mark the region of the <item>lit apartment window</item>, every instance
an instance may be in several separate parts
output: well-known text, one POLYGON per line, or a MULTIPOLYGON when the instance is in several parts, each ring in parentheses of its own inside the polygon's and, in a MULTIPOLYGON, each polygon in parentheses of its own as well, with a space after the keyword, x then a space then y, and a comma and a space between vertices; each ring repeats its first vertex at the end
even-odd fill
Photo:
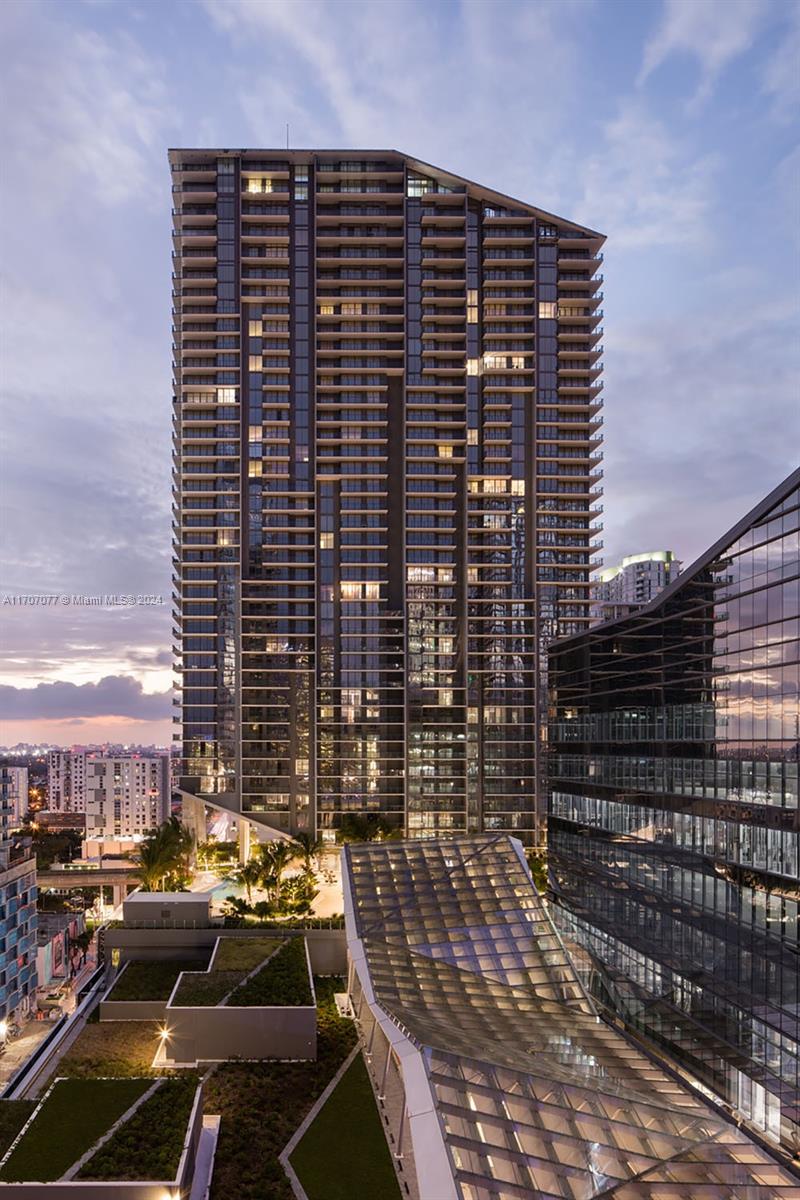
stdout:
POLYGON ((331 532, 323 532, 319 534, 319 549, 332 549, 334 546, 334 534, 331 532))
POLYGON ((409 175, 407 185, 407 195, 410 197, 422 197, 427 191, 432 190, 432 182, 424 177, 409 175))
POLYGON ((478 293, 476 289, 468 289, 467 294, 467 323, 477 323, 478 319, 478 293))
POLYGON ((468 431, 468 445, 478 445, 478 430, 470 428, 468 431))
POLYGON ((557 316, 557 303, 553 302, 543 302, 539 301, 539 319, 555 319, 557 316))
POLYGON ((319 307, 319 315, 333 315, 335 312, 335 306, 332 304, 321 304, 319 307))
POLYGON ((452 444, 438 444, 438 457, 444 459, 449 459, 453 457, 453 448, 452 444))
POLYGON ((249 336, 254 337, 258 337, 262 336, 262 330, 263 328, 261 320, 249 320, 248 327, 249 336))
POLYGON ((476 358, 468 358, 466 361, 466 372, 468 376, 477 376, 479 373, 479 360, 476 358))

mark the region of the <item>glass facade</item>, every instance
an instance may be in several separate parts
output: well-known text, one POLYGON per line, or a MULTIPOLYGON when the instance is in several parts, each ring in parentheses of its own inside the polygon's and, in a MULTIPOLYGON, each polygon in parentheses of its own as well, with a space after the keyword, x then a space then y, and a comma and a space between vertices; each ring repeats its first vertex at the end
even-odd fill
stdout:
POLYGON ((582 1200, 603 1196, 642 1200, 799 1200, 800 1180, 696 1093, 690 1090, 599 1015, 551 920, 551 909, 533 887, 519 842, 505 835, 486 834, 455 839, 351 845, 342 854, 349 964, 348 991, 387 1132, 408 1194, 445 1200, 582 1200))
POLYGON ((488 828, 513 829, 530 842, 541 836, 537 805, 544 655, 549 639, 587 625, 601 475, 601 235, 391 151, 171 151, 174 196, 175 490, 176 655, 181 681, 184 790, 275 828, 333 831, 350 813, 369 813, 418 837, 488 828))
POLYGON ((800 472, 796 472, 652 603, 634 615, 596 627, 551 648, 549 845, 551 877, 560 927, 581 951, 594 996, 664 1049, 764 1135, 797 1154, 798 1141, 798 901, 798 759, 800 755, 800 472))

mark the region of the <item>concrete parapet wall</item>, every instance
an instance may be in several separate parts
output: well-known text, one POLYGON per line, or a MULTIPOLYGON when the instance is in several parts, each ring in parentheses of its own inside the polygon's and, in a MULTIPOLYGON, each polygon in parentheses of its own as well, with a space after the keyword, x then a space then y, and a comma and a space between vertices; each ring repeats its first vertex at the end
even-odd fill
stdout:
POLYGON ((107 930, 105 936, 106 951, 109 957, 112 950, 119 949, 121 963, 134 960, 176 960, 194 958, 199 950, 211 949, 220 935, 242 938, 273 936, 304 936, 308 947, 313 972, 320 975, 346 974, 347 966, 346 938, 345 929, 281 929, 259 928, 226 930, 219 926, 210 926, 206 928, 171 929, 167 928, 115 928, 107 930))
POLYGON ((278 1007, 174 1007, 168 1006, 165 1019, 170 1034, 166 1044, 166 1064, 234 1059, 312 1059, 316 1058, 316 1010, 314 1006, 278 1007))
POLYGON ((131 1001, 116 1001, 112 999, 103 999, 99 1006, 99 1018, 101 1022, 114 1021, 164 1020, 167 1000, 131 1001))

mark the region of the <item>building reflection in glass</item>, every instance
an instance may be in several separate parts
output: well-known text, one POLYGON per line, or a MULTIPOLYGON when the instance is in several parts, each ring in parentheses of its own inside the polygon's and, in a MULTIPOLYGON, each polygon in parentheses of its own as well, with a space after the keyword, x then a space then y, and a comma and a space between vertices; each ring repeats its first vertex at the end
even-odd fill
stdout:
POLYGON ((652 603, 636 614, 559 642, 550 652, 549 850, 551 879, 560 927, 573 942, 596 998, 663 1048, 767 1137, 798 1151, 798 764, 800 741, 800 532, 800 470, 783 483, 652 603))

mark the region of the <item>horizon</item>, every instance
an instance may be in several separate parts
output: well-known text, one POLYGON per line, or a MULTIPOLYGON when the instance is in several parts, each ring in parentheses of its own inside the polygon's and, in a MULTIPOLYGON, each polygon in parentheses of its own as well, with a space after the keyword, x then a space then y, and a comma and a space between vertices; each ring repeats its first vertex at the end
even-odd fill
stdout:
POLYGON ((613 22, 606 3, 504 3, 504 38, 497 39, 496 8, 484 3, 408 3, 398 28, 394 5, 250 4, 243 0, 63 5, 11 1, 0 12, 11 64, 2 85, 6 107, 5 160, 14 186, 6 189, 5 504, 6 552, 1 597, 55 597, 54 603, 0 603, 4 664, 0 677, 0 736, 7 744, 172 743, 170 528, 170 145, 279 147, 288 121, 291 140, 319 149, 401 146, 404 153, 605 233, 605 564, 659 545, 689 565, 791 472, 800 435, 796 322, 799 280, 787 267, 787 246, 797 255, 796 189, 800 158, 796 135, 800 7, 777 0, 730 0, 719 23, 714 8, 682 0, 619 0, 613 22), (62 231, 38 253, 42 229, 62 231))

